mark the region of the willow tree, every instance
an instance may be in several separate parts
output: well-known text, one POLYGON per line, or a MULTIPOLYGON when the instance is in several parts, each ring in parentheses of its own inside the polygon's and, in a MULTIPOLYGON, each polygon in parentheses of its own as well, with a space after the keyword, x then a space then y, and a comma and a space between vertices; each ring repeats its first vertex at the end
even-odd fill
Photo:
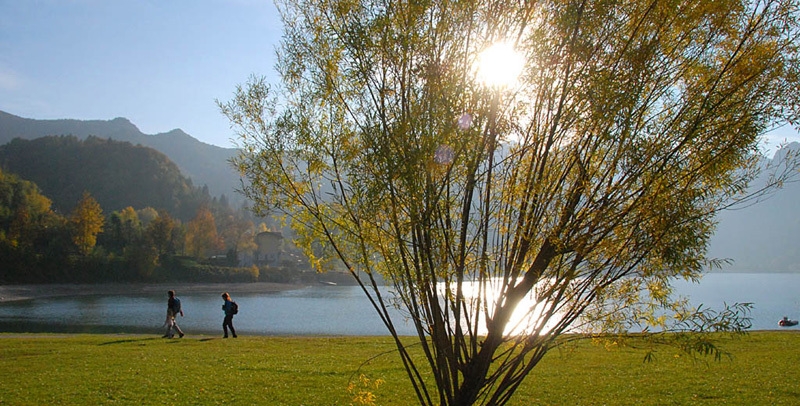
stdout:
MULTIPOLYGON (((797 118, 797 1, 450 1, 288 0, 279 4, 285 31, 278 55, 279 85, 256 76, 238 88, 232 101, 219 104, 231 121, 242 151, 234 162, 249 181, 244 191, 260 211, 281 213, 298 233, 298 242, 321 270, 338 261, 354 276, 392 334, 420 404, 505 404, 547 351, 560 343, 565 332, 680 331, 739 331, 747 327, 747 318, 736 305, 710 313, 691 309, 671 295, 671 283, 678 278, 698 279, 713 261, 705 255, 716 211, 740 198, 756 172, 761 140, 766 131, 797 118), (424 358, 410 355, 396 326, 407 321, 414 327, 424 358), (391 317, 395 305, 408 321, 391 317), (384 280, 393 294, 379 288, 384 280), (511 57, 496 49, 512 49, 511 57)), ((687 351, 717 352, 701 335, 679 340, 687 351)), ((778 185, 792 167, 771 178, 778 185)))

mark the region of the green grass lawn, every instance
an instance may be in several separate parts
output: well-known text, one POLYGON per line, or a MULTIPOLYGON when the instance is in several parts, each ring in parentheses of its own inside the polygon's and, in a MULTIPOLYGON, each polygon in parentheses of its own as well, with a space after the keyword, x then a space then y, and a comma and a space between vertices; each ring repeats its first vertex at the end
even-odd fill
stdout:
MULTIPOLYGON (((190 404, 345 405, 355 404, 347 385, 363 390, 359 376, 386 382, 376 388, 367 389, 376 396, 377 405, 415 405, 412 390, 388 337, 242 337, 235 339, 195 336, 169 340, 143 335, 37 335, 0 334, 0 404, 18 405, 73 404, 190 404)), ((643 363, 644 352, 626 348, 610 350, 587 341, 573 345, 568 351, 552 350, 516 394, 515 405, 800 405, 800 334, 796 331, 757 332, 735 339, 724 339, 722 344, 734 357, 717 362, 709 358, 698 362, 666 349, 660 352, 655 362, 643 363)))

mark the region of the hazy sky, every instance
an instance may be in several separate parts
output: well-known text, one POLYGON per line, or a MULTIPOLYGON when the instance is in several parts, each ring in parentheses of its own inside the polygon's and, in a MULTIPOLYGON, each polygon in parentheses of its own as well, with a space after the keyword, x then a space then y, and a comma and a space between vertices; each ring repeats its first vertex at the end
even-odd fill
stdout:
MULTIPOLYGON (((231 98, 237 84, 244 83, 251 74, 265 75, 273 81, 274 52, 281 36, 280 22, 272 0, 0 0, 0 110, 26 118, 47 119, 66 118, 88 120, 107 120, 125 116, 147 134, 161 133, 179 128, 203 142, 231 148, 232 133, 226 118, 219 113, 214 99, 226 101, 231 98)), ((781 140, 800 141, 796 131, 785 127, 772 135, 769 148, 781 140)))
POLYGON ((273 77, 274 53, 281 36, 280 21, 272 0, 0 0, 0 110, 25 118, 48 119, 60 118, 109 120, 118 117, 127 117, 145 134, 156 134, 179 128, 203 142, 230 148, 233 134, 225 117, 219 113, 214 99, 226 101, 231 98, 237 84, 244 83, 252 73, 273 77))

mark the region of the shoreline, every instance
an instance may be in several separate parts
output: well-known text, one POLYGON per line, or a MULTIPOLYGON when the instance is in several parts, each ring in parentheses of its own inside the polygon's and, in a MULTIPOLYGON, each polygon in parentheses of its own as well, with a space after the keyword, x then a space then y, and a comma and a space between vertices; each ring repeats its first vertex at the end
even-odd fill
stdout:
POLYGON ((289 284, 265 282, 241 283, 178 283, 111 283, 89 284, 37 284, 15 285, 0 285, 0 303, 29 300, 52 297, 98 295, 110 295, 163 293, 166 297, 167 290, 175 290, 178 295, 189 293, 216 293, 228 292, 234 295, 242 293, 271 293, 301 289, 309 285, 299 284, 289 284))

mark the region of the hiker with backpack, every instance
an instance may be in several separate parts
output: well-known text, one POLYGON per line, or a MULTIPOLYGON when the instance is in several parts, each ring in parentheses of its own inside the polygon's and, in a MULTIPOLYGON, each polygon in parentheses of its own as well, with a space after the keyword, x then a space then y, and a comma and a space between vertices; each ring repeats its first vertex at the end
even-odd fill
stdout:
POLYGON ((178 333, 180 338, 183 338, 184 334, 178 325, 175 317, 179 314, 183 317, 184 315, 181 305, 180 299, 175 296, 175 290, 169 290, 168 293, 169 298, 168 301, 167 314, 165 323, 167 330, 165 334, 162 338, 174 338, 174 332, 178 333))
POLYGON ((228 338, 228 328, 230 328, 233 338, 238 338, 232 323, 233 316, 238 313, 238 304, 232 300, 229 294, 226 292, 221 295, 224 301, 222 308, 225 314, 225 317, 223 322, 223 326, 224 334, 223 338, 228 338))

